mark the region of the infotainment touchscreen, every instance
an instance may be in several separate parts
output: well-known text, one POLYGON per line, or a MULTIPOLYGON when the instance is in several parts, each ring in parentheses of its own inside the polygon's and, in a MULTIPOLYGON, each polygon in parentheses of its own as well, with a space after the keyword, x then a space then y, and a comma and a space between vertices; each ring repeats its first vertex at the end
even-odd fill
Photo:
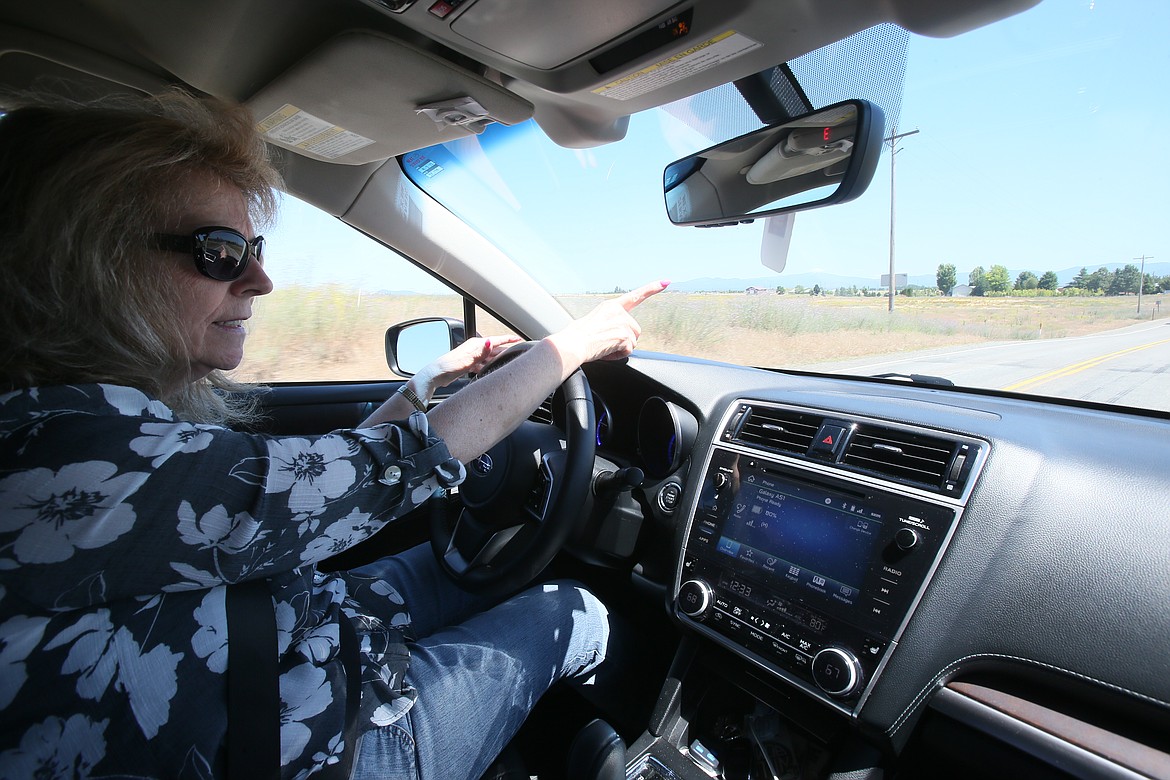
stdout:
POLYGON ((882 486, 844 472, 815 469, 742 450, 740 446, 714 446, 702 476, 680 556, 674 601, 676 616, 699 631, 846 710, 861 699, 876 678, 955 527, 959 515, 956 505, 882 486))
POLYGON ((861 591, 883 523, 881 510, 867 505, 862 499, 806 482, 797 483, 761 470, 750 469, 739 474, 739 486, 734 495, 716 547, 719 552, 839 602, 852 606, 861 591))

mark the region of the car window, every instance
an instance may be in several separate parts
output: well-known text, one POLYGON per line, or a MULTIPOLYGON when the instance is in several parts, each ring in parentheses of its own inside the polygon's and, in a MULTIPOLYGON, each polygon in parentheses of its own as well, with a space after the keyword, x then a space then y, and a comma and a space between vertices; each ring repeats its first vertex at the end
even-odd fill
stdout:
MULTIPOLYGON (((384 333, 389 325, 420 317, 464 318, 462 297, 390 249, 322 211, 294 197, 285 194, 276 223, 266 228, 265 269, 275 284, 272 292, 255 300, 242 364, 232 375, 238 381, 266 383, 337 381, 380 381, 394 376, 385 360, 384 333)), ((489 335, 512 333, 507 327, 479 309, 476 318, 479 333, 489 335)))

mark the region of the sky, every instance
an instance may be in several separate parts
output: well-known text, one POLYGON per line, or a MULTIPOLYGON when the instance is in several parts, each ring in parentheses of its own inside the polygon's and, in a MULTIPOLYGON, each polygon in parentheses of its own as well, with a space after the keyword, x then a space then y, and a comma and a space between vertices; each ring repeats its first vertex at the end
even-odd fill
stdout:
MULTIPOLYGON (((1131 262, 1143 254, 1155 262, 1170 260, 1170 146, 1164 137, 1170 125, 1170 49, 1163 40, 1170 25, 1168 0, 1044 0, 1038 6, 1015 17, 951 39, 910 38, 899 132, 920 131, 902 141, 896 164, 896 273, 932 274, 940 263, 953 263, 963 277, 972 267, 997 265, 1036 272, 1131 262)), ((464 171, 442 150, 428 153, 446 168, 426 186, 459 214, 502 229, 492 239, 556 293, 630 288, 650 279, 751 278, 771 273, 759 264, 762 224, 702 230, 670 226, 662 203, 661 176, 665 165, 714 142, 661 114, 635 115, 624 141, 581 151, 557 148, 532 125, 458 143, 464 171)), ((888 272, 890 245, 890 155, 884 153, 869 189, 855 202, 797 214, 785 274, 817 272, 873 278, 888 272)), ((434 289, 429 278, 386 271, 385 252, 365 249, 289 198, 280 224, 269 235, 276 283, 325 281, 333 269, 318 258, 341 251, 358 258, 355 283, 365 289, 434 289)))

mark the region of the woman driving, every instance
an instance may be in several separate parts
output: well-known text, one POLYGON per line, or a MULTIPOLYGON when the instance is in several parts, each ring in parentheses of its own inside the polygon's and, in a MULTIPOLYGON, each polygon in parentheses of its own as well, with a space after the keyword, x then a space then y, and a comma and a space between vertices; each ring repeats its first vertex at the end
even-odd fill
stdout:
POLYGON ((492 363, 515 339, 472 339, 418 373, 359 427, 318 436, 274 437, 238 430, 254 415, 246 393, 222 374, 240 364, 253 300, 272 291, 257 227, 273 217, 280 180, 245 108, 177 93, 86 105, 28 101, 0 118, 0 519, 0 776, 223 776, 241 771, 229 759, 229 692, 238 630, 229 602, 243 587, 258 587, 274 616, 280 765, 266 774, 296 779, 352 766, 352 777, 476 778, 491 763, 543 692, 557 679, 590 674, 605 658, 609 633, 606 608, 582 586, 566 581, 544 583, 497 604, 454 587, 425 546, 349 571, 325 574, 315 564, 367 538, 463 475, 463 465, 502 439, 584 362, 629 355, 640 334, 630 310, 667 285, 658 282, 612 299, 423 414, 433 390, 492 363))

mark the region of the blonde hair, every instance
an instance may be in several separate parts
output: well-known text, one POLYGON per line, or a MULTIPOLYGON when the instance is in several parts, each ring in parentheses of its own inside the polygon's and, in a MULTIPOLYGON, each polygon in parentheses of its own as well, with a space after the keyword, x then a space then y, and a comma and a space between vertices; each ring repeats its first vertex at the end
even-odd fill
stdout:
POLYGON ((178 292, 159 271, 152 235, 184 212, 189 196, 182 183, 209 174, 242 192, 254 225, 270 224, 276 209, 280 179, 245 107, 175 91, 156 96, 112 98, 86 104, 31 96, 6 101, 9 111, 0 122, 0 392, 39 385, 103 382, 133 386, 165 401, 187 420, 226 424, 248 418, 250 405, 235 392, 244 389, 216 370, 200 381, 188 382, 189 346, 175 315, 178 292))

